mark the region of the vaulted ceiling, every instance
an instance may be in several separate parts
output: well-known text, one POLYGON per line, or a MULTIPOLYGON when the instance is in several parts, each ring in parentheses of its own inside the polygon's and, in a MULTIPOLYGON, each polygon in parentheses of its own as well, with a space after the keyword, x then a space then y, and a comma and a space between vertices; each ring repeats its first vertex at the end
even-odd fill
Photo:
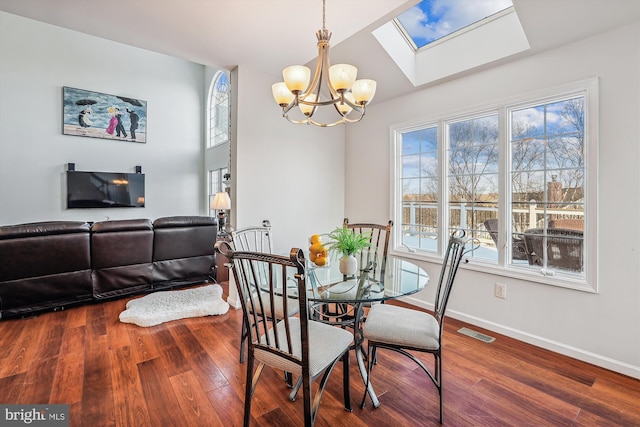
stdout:
MULTIPOLYGON (((229 68, 244 64, 278 78, 284 66, 309 62, 317 56, 315 32, 322 27, 322 0, 36 0, 0 0, 0 10, 69 29, 199 63, 229 68)), ((326 26, 332 33, 332 62, 349 62, 359 67, 362 76, 379 80, 376 98, 379 102, 416 89, 370 33, 419 1, 417 0, 326 0, 326 26)), ((640 19, 640 0, 512 0, 531 48, 527 51, 496 62, 500 63, 554 48, 640 19)))

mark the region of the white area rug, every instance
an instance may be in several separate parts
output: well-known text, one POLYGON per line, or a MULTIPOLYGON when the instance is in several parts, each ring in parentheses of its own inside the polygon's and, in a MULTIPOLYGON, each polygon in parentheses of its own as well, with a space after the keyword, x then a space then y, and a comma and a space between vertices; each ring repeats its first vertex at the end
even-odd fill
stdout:
POLYGON ((137 299, 130 300, 126 305, 126 309, 119 316, 120 322, 131 323, 144 327, 148 327, 174 320, 185 318, 213 315, 219 315, 227 313, 229 306, 222 298, 222 289, 220 285, 214 284, 191 289, 156 292, 137 299))

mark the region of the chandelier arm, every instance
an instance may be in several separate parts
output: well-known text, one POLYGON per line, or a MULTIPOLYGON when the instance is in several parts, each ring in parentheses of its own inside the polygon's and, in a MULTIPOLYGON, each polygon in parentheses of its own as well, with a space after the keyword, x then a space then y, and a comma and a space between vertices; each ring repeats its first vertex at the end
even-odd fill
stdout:
MULTIPOLYGON (((312 106, 322 106, 335 105, 343 101, 339 98, 329 99, 331 100, 319 101, 307 101, 303 99, 298 99, 297 103, 295 98, 291 103, 283 107, 282 107, 284 112, 290 111, 291 109, 299 104, 302 104, 312 106)), ((364 111, 365 107, 366 106, 354 103, 345 98, 343 102, 359 112, 364 111)))
POLYGON ((354 119, 350 119, 346 117, 345 118, 345 122, 348 123, 356 123, 360 121, 361 121, 365 114, 364 115, 364 111, 358 118, 354 119))
POLYGON ((309 124, 314 125, 318 127, 333 127, 341 124, 348 123, 356 123, 362 120, 365 114, 364 110, 359 117, 352 119, 345 116, 341 116, 341 118, 331 123, 322 123, 312 119, 312 117, 310 116, 304 119, 298 120, 290 118, 287 113, 283 113, 283 117, 287 119, 287 121, 293 124, 309 124))
POLYGON ((330 50, 329 39, 331 35, 330 33, 327 39, 326 46, 323 50, 322 58, 319 57, 318 62, 322 59, 323 66, 322 70, 326 72, 324 76, 325 82, 330 93, 330 98, 334 99, 341 96, 331 83, 330 79, 329 70, 331 66, 330 59, 330 50))
POLYGON ((304 93, 300 95, 300 99, 304 99, 305 97, 316 93, 319 97, 322 84, 322 71, 325 64, 326 53, 329 47, 329 40, 331 37, 331 33, 325 29, 317 31, 316 35, 318 38, 318 60, 316 64, 316 70, 313 74, 313 79, 304 93))
POLYGON ((287 113, 294 107, 298 105, 299 101, 298 97, 297 96, 286 106, 284 106, 282 107, 283 111, 283 116, 287 113))
POLYGON ((335 122, 331 123, 324 123, 318 122, 309 117, 307 121, 308 124, 310 124, 314 125, 318 127, 333 127, 342 124, 346 122, 345 117, 335 122))
POLYGON ((363 105, 351 102, 350 100, 345 97, 344 99, 344 103, 348 105, 354 109, 360 112, 364 112, 365 108, 365 105, 363 105))
POLYGON ((341 124, 348 123, 354 123, 358 122, 363 119, 364 114, 355 119, 350 119, 344 116, 342 117, 343 118, 332 123, 321 123, 316 121, 311 118, 309 118, 305 121, 301 122, 304 123, 312 124, 319 127, 333 127, 341 124))
POLYGON ((308 121, 308 119, 300 120, 291 119, 287 114, 284 114, 283 117, 287 119, 287 121, 293 124, 309 124, 308 121))
MULTIPOLYGON (((299 102, 300 104, 312 106, 327 106, 339 104, 341 102, 340 98, 336 98, 332 99, 323 101, 311 101, 300 99, 299 102)), ((353 108, 361 109, 363 108, 359 105, 350 103, 346 98, 344 103, 349 105, 353 108)))

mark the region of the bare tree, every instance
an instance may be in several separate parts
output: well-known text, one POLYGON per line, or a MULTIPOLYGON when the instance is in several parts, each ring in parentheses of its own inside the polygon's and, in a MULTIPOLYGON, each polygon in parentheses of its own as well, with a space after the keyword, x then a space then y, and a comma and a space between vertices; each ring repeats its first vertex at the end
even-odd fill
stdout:
POLYGON ((449 158, 450 196, 452 201, 459 201, 464 200, 481 202, 481 194, 493 193, 497 195, 498 191, 497 174, 497 165, 499 153, 498 140, 498 123, 497 116, 468 120, 450 124, 449 129, 449 158), (490 173, 491 169, 496 172, 490 173))

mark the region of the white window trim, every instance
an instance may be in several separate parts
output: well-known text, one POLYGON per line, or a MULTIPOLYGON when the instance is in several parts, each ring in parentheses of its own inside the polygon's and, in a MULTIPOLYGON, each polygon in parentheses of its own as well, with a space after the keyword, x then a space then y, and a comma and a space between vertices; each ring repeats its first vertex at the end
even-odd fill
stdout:
MULTIPOLYGON (((439 196, 445 203, 438 203, 438 220, 440 225, 438 233, 438 253, 419 252, 401 245, 402 204, 396 202, 402 193, 400 186, 400 175, 401 167, 399 154, 401 133, 437 125, 440 142, 444 139, 444 123, 468 116, 477 116, 497 111, 499 116, 500 176, 499 192, 501 196, 510 189, 509 174, 509 145, 507 140, 509 121, 507 117, 508 111, 527 104, 538 105, 561 97, 575 95, 585 95, 585 118, 587 125, 585 132, 585 235, 584 246, 585 265, 584 276, 574 278, 571 274, 552 276, 536 273, 533 269, 505 263, 504 237, 500 237, 503 249, 499 252, 498 265, 473 259, 461 265, 460 268, 533 282, 593 293, 598 293, 598 197, 597 188, 598 178, 599 86, 597 77, 533 92, 454 112, 441 114, 437 118, 431 117, 390 126, 390 216, 399 227, 394 227, 390 251, 395 254, 422 261, 438 263, 442 263, 442 254, 447 240, 444 214, 448 215, 444 207, 448 206, 446 179, 446 171, 442 171, 447 148, 441 143, 439 148, 438 171, 441 182, 439 196)), ((510 211, 503 195, 499 203, 499 218, 510 218, 510 211)))
MULTIPOLYGON (((211 127, 213 118, 212 115, 212 97, 216 89, 216 85, 219 77, 223 74, 227 74, 227 72, 223 70, 218 70, 214 75, 211 80, 208 93, 207 100, 207 104, 206 115, 207 113, 205 144, 205 149, 212 149, 221 145, 225 143, 229 142, 229 131, 227 134, 227 139, 213 144, 211 142, 212 135, 211 134, 211 127)), ((228 123, 231 124, 230 115, 230 111, 231 107, 230 102, 230 92, 229 94, 229 112, 229 119, 228 123)), ((229 83, 229 87, 231 85, 230 76, 226 76, 229 83)))

